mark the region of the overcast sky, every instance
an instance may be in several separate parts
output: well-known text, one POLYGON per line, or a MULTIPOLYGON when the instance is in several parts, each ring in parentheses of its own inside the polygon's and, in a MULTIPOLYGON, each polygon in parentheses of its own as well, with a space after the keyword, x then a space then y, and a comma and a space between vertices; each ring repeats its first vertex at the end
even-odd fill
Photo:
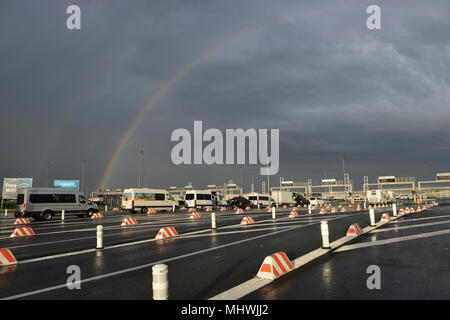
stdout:
MULTIPOLYGON (((119 141, 136 116, 161 87, 166 89, 145 115, 123 149, 112 171, 107 187, 129 187, 138 185, 138 150, 144 150, 142 183, 154 187, 181 186, 191 182, 199 188, 232 180, 240 184, 240 165, 173 165, 169 154, 175 143, 170 141, 171 132, 179 127, 193 131, 193 120, 202 120, 204 128, 280 129, 280 169, 278 175, 270 177, 271 185, 278 184, 280 175, 287 180, 304 181, 311 177, 316 182, 325 177, 343 179, 342 159, 356 186, 361 186, 364 174, 374 181, 379 175, 411 176, 433 179, 437 172, 450 172, 450 2, 446 0, 428 2, 420 0, 386 1, 179 0, 13 1, 2 0, 0 4, 0 132, 1 136, 0 177, 34 177, 34 186, 43 186, 49 165, 49 179, 81 179, 82 160, 86 160, 87 185, 90 192, 96 187, 119 141), (74 3, 81 7, 81 30, 69 31, 66 27, 66 7, 74 3), (368 30, 366 9, 371 3, 381 6, 381 30, 368 30)), ((252 179, 259 190, 261 184, 260 165, 244 165, 243 170, 244 186, 249 190, 252 179)))

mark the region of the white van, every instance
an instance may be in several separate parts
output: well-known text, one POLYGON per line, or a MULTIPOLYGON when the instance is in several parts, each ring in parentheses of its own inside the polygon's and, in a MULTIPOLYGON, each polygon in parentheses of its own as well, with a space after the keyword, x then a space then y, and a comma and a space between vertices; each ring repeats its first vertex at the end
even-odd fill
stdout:
POLYGON ((134 213, 138 211, 142 213, 147 213, 149 209, 164 210, 172 211, 175 205, 175 211, 178 207, 178 203, 172 195, 167 191, 163 189, 135 188, 130 188, 123 191, 121 207, 124 210, 134 213))
POLYGON ((313 206, 319 206, 319 205, 321 206, 325 204, 325 202, 322 198, 318 197, 310 197, 309 202, 310 200, 310 205, 313 206))
POLYGON ((273 204, 273 200, 270 196, 269 194, 258 193, 254 192, 247 195, 246 194, 247 199, 253 203, 256 207, 257 207, 259 203, 261 207, 272 206, 273 204))
POLYGON ((24 188, 19 188, 17 197, 15 217, 18 218, 25 217, 32 217, 36 220, 43 220, 47 221, 51 220, 54 215, 59 214, 64 210, 65 215, 78 215, 79 217, 90 216, 98 211, 98 208, 96 204, 88 200, 82 193, 75 189, 69 188, 42 188, 22 187, 24 188))
POLYGON ((185 207, 188 208, 194 208, 194 207, 198 208, 202 210, 206 207, 211 207, 214 205, 212 199, 212 192, 209 190, 190 190, 185 192, 185 207))

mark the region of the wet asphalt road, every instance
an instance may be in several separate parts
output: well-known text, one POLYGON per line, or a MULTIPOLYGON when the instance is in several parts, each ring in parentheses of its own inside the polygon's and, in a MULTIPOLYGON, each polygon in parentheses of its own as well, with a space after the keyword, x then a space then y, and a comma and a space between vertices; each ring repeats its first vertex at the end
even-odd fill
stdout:
POLYGON ((391 300, 408 299, 450 299, 450 206, 441 206, 422 212, 417 212, 401 218, 373 232, 362 236, 354 245, 345 245, 329 255, 316 260, 298 270, 292 272, 244 298, 250 300, 276 299, 281 300, 316 299, 387 299, 391 300), (373 264, 380 268, 380 288, 369 290, 366 283, 368 279, 372 274, 367 272, 367 268, 373 264))
MULTIPOLYGON (((343 237, 351 223, 359 223, 363 228, 369 224, 368 210, 329 214, 318 214, 316 210, 310 216, 305 209, 299 210, 300 218, 288 218, 289 210, 279 209, 276 220, 271 220, 271 213, 253 211, 237 215, 230 211, 217 214, 217 230, 211 230, 210 214, 204 211, 201 219, 190 219, 187 212, 150 215, 134 215, 139 224, 135 226, 121 227, 120 223, 127 214, 107 212, 102 220, 78 219, 68 219, 63 223, 58 221, 30 223, 37 236, 17 238, 8 238, 13 229, 13 219, 1 218, 0 231, 0 247, 10 249, 20 263, 14 267, 0 269, 0 298, 49 299, 152 299, 152 283, 151 267, 158 263, 166 263, 169 269, 169 299, 208 299, 255 276, 265 256, 283 250, 292 260, 321 246, 320 222, 323 218, 329 220, 330 242, 343 237), (80 290, 70 290, 66 287, 67 269, 71 265, 80 266, 82 283, 80 290), (155 241, 154 237, 162 226, 174 226, 181 236, 173 239, 155 241), (101 223, 104 227, 104 250, 95 250, 96 238, 96 225, 101 223), (239 226, 242 217, 250 215, 256 220, 255 225, 239 226), (63 255, 56 258, 55 254, 63 255)), ((376 209, 377 222, 383 213, 392 210, 389 208, 376 209)))

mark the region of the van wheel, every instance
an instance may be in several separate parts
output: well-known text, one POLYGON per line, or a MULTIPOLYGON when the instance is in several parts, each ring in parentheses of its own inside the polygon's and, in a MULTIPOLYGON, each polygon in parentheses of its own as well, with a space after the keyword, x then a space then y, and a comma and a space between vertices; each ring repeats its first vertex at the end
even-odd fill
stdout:
POLYGON ((45 221, 49 221, 51 220, 53 215, 52 211, 46 211, 41 214, 41 219, 45 221))
POLYGON ((141 213, 146 214, 148 212, 148 208, 146 207, 142 207, 141 209, 141 213))

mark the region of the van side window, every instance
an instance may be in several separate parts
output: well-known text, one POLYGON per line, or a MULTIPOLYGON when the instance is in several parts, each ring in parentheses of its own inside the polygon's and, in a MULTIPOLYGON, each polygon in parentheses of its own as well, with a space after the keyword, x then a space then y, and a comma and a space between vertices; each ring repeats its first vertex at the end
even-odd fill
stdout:
POLYGON ((204 200, 211 200, 211 194, 205 194, 204 196, 204 200))
POLYGON ((31 194, 29 199, 31 203, 57 203, 56 198, 54 194, 31 194))
POLYGON ((186 200, 194 200, 194 194, 190 193, 192 194, 186 194, 185 197, 186 200))
POLYGON ((165 200, 165 194, 156 193, 155 196, 155 200, 165 200))
POLYGON ((205 195, 203 194, 197 194, 197 200, 205 200, 205 195))
MULTIPOLYGON (((76 203, 76 199, 75 194, 57 194, 55 195, 58 203, 76 203)), ((80 197, 80 203, 81 201, 81 195, 80 197)))

